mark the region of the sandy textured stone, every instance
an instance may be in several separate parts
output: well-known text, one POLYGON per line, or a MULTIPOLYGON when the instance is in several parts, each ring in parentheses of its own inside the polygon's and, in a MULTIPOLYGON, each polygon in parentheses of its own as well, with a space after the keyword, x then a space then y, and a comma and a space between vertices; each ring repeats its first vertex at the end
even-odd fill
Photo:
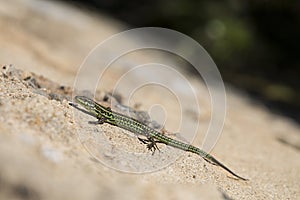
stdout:
MULTIPOLYGON (((149 159, 166 156, 168 153, 151 155, 151 153, 143 150, 143 145, 120 129, 108 125, 94 126, 88 123, 92 118, 74 109, 69 104, 78 67, 91 48, 109 36, 122 30, 125 26, 106 17, 85 12, 57 2, 31 0, 21 1, 0 1, 0 44, 1 48, 0 61, 3 65, 0 74, 0 199, 150 199, 278 199, 298 199, 300 195, 299 185, 300 175, 299 142, 299 126, 289 119, 272 114, 265 108, 243 94, 228 88, 227 93, 227 115, 222 134, 212 153, 234 171, 251 180, 247 182, 234 180, 223 170, 205 162, 196 155, 185 153, 174 162, 163 169, 152 173, 139 174, 121 173, 102 164, 87 150, 100 149, 96 141, 90 140, 86 148, 79 140, 80 134, 90 134, 92 138, 107 137, 114 143, 113 148, 103 145, 111 151, 105 152, 106 159, 114 160, 120 147, 130 151, 138 151, 149 154, 149 159), (7 65, 3 68, 4 64, 14 64, 15 68, 7 65)), ((171 130, 176 127, 177 105, 169 102, 164 90, 157 90, 153 93, 144 90, 137 94, 135 103, 130 105, 142 110, 147 108, 155 102, 166 106, 173 111, 166 129, 171 130)), ((187 110, 191 125, 200 121, 199 135, 193 144, 199 145, 203 140, 203 133, 207 128, 210 117, 210 100, 204 86, 191 78, 202 106, 200 119, 193 110, 187 110)), ((115 65, 126 66, 147 60, 146 56, 138 56, 137 60, 121 61, 115 65)), ((108 85, 119 78, 121 72, 112 70, 106 75, 110 81, 108 85)), ((171 153, 172 149, 162 147, 162 151, 171 153)), ((138 165, 141 167, 150 165, 145 162, 138 165)), ((98 90, 99 96, 108 91, 98 90)), ((185 101, 191 101, 187 95, 185 101)))

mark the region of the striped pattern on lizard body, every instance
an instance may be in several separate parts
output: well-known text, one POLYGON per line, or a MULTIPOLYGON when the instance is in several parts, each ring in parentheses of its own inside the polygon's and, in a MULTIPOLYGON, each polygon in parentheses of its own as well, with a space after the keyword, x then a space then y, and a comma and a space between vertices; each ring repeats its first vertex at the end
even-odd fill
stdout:
POLYGON ((221 167, 237 178, 242 179, 240 180, 248 180, 236 174, 216 159, 212 156, 199 148, 194 146, 171 138, 161 133, 141 122, 135 119, 125 115, 112 111, 110 107, 105 107, 101 105, 89 98, 84 96, 76 96, 75 101, 86 109, 88 113, 94 116, 98 119, 98 124, 108 123, 112 125, 116 126, 129 131, 137 135, 143 136, 147 138, 146 140, 138 138, 143 142, 147 144, 148 149, 155 151, 157 149, 156 143, 163 143, 170 146, 186 151, 194 153, 199 155, 208 162, 221 167))

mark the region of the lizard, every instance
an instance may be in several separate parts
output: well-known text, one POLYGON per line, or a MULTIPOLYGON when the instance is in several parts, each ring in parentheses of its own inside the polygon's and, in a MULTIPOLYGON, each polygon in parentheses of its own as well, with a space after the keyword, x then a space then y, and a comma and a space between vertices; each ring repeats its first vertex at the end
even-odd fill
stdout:
MULTIPOLYGON (((114 126, 124 129, 133 133, 137 135, 139 140, 145 144, 147 144, 147 148, 152 151, 159 150, 156 143, 161 143, 186 151, 197 154, 210 164, 216 165, 222 168, 238 179, 245 181, 249 180, 238 175, 231 170, 211 155, 203 150, 190 144, 174 139, 165 135, 143 123, 133 118, 114 111, 109 107, 105 107, 91 99, 87 97, 83 96, 75 96, 75 102, 85 108, 85 112, 97 118, 99 120, 95 123, 100 124, 107 123, 114 126), (140 136, 144 136, 146 139, 139 137, 140 136)), ((70 103, 70 105, 77 107, 74 103, 70 103)))

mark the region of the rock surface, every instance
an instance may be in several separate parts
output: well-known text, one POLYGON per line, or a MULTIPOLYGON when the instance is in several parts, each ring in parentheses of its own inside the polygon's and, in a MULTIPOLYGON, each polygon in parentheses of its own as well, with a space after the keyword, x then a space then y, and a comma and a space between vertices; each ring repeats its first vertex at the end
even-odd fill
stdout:
MULTIPOLYGON (((59 3, 32 0, 22 1, 0 1, 0 24, 1 30, 0 43, 1 47, 0 60, 2 64, 0 76, 0 199, 167 199, 298 199, 300 195, 299 183, 300 179, 300 170, 299 147, 300 141, 299 126, 288 119, 269 113, 265 108, 236 91, 229 88, 227 92, 227 115, 222 135, 212 153, 239 174, 251 179, 246 182, 234 180, 221 169, 205 162, 196 155, 185 153, 172 164, 161 170, 152 173, 138 174, 119 172, 100 163, 79 139, 78 133, 95 133, 111 137, 111 141, 130 151, 140 151, 151 157, 167 155, 162 153, 151 156, 151 152, 144 152, 144 147, 135 138, 129 137, 120 129, 108 125, 96 126, 88 123, 92 118, 74 109, 69 103, 73 94, 73 86, 78 67, 90 50, 101 41, 113 34, 123 30, 125 26, 106 17, 89 13, 59 3), (76 121, 74 116, 78 116, 81 122, 76 121), (16 67, 5 65, 13 63, 16 67)), ((196 83, 197 95, 202 96, 201 104, 206 105, 200 118, 201 124, 198 132, 206 130, 210 116, 209 100, 203 85, 196 83)), ((136 98, 135 104, 138 109, 144 109, 153 102, 163 103, 164 91, 148 94, 144 90, 136 98)), ((120 71, 112 71, 107 74, 111 81, 118 79, 120 71)), ((191 121, 198 122, 192 111, 188 111, 191 117, 191 121)), ((202 135, 194 141, 196 145, 203 140, 202 135)), ((170 108, 177 112, 176 105, 169 103, 170 108)), ((106 157, 114 160, 113 152, 106 157)), ((167 125, 171 131, 175 122, 167 125)), ((129 65, 120 61, 117 65, 129 65)), ((172 152, 166 148, 161 151, 172 152)), ((100 90, 97 94, 105 91, 100 90)))

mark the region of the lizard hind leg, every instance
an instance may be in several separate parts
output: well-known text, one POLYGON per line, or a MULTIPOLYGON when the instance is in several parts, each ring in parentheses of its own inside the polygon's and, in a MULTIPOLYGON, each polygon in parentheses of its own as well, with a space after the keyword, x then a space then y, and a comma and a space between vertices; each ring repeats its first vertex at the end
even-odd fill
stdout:
POLYGON ((153 156, 156 150, 160 151, 160 150, 157 145, 156 143, 160 142, 159 141, 155 141, 152 137, 150 137, 146 139, 145 139, 138 137, 138 138, 142 143, 147 145, 147 149, 153 152, 152 153, 153 156))

